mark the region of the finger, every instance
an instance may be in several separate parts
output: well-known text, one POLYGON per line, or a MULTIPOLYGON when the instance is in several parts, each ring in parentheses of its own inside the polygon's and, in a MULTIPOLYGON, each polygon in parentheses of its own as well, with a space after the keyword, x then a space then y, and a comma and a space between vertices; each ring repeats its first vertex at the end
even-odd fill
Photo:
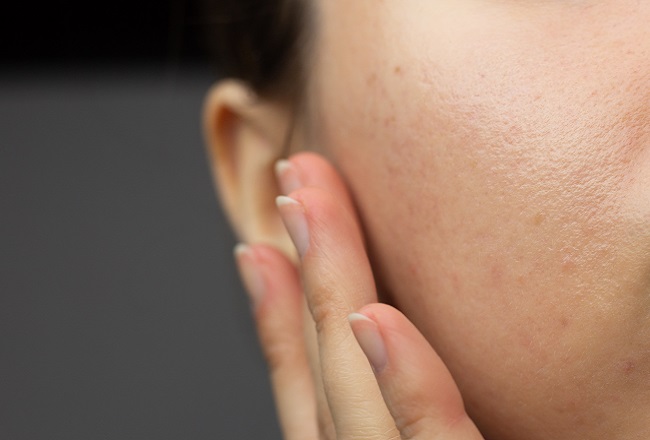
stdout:
POLYGON ((338 439, 376 438, 384 439, 396 434, 395 426, 386 408, 369 364, 354 338, 347 320, 348 315, 376 298, 374 282, 368 261, 354 215, 346 209, 345 205, 321 188, 308 187, 292 192, 290 197, 278 197, 278 206, 283 219, 301 257, 303 286, 309 307, 316 325, 323 382, 330 410, 333 418, 338 439))
MULTIPOLYGON (((346 211, 353 214, 359 235, 364 243, 366 238, 361 223, 361 219, 352 198, 353 194, 349 190, 347 184, 334 166, 321 155, 311 152, 302 152, 292 156, 287 160, 280 160, 276 165, 276 172, 282 192, 285 196, 302 187, 317 187, 325 190, 343 205, 346 211)), ((377 295, 381 302, 392 302, 389 292, 378 287, 377 295)), ((379 302, 377 299, 371 302, 379 302)))
POLYGON ((474 440, 483 438, 465 411, 461 395, 448 369, 424 337, 408 319, 396 309, 384 304, 371 304, 350 315, 349 320, 355 336, 373 368, 384 399, 394 419, 403 439, 431 440, 435 439, 456 440, 474 440))
POLYGON ((276 174, 283 194, 288 195, 295 190, 305 187, 317 187, 326 190, 344 206, 346 210, 352 213, 356 212, 353 202, 346 185, 339 173, 330 162, 320 155, 310 152, 302 152, 292 156, 287 160, 281 160, 276 163, 276 174))
POLYGON ((336 434, 332 417, 324 388, 321 369, 320 356, 316 328, 310 311, 305 301, 303 301, 303 317, 305 324, 303 327, 306 349, 312 377, 312 381, 315 391, 318 428, 321 440, 336 440, 336 434))
MULTIPOLYGON (((309 152, 301 152, 291 157, 287 160, 281 160, 276 163, 276 174, 279 186, 283 194, 287 195, 293 191, 308 186, 316 187, 326 190, 342 203, 348 212, 355 213, 354 205, 344 182, 334 167, 324 158, 317 154, 309 152)), ((305 325, 305 341, 307 349, 316 391, 319 425, 322 437, 326 439, 334 439, 335 435, 333 423, 323 385, 316 333, 314 325, 305 325)), ((304 320, 308 323, 314 322, 307 307, 304 320)), ((361 230, 358 221, 356 227, 361 230)))
POLYGON ((261 245, 251 246, 239 245, 235 252, 238 265, 245 286, 251 296, 260 343, 267 362, 281 427, 286 440, 315 440, 319 437, 316 421, 315 393, 302 334, 303 321, 302 312, 302 293, 297 272, 292 263, 278 251, 270 247, 261 245))

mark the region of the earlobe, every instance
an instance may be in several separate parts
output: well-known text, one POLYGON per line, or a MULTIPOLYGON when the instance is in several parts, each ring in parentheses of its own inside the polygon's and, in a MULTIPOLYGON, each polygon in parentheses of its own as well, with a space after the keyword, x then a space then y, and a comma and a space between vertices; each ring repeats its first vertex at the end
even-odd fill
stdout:
POLYGON ((233 81, 223 81, 214 86, 207 95, 204 108, 204 128, 208 158, 219 197, 233 227, 240 240, 251 243, 268 243, 284 249, 290 249, 290 243, 275 206, 274 199, 279 193, 274 173, 274 164, 286 150, 287 133, 291 126, 290 111, 281 103, 258 98, 244 83, 233 81))

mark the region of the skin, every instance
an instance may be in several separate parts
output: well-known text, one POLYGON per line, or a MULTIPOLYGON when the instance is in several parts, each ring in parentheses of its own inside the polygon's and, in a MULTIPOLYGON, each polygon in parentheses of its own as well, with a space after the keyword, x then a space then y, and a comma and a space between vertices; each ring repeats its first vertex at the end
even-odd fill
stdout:
POLYGON ((360 226, 343 182, 329 163, 317 155, 301 154, 277 168, 281 191, 292 197, 278 197, 278 209, 298 252, 299 268, 285 255, 270 245, 238 245, 235 253, 244 284, 251 295, 260 338, 269 366, 281 424, 287 440, 310 439, 360 439, 369 440, 420 439, 477 440, 483 438, 465 411, 461 395, 446 366, 419 331, 397 309, 378 303, 371 268, 363 243, 360 226), (310 358, 301 330, 315 323, 317 359, 310 358), (310 318, 302 320, 302 298, 306 300, 310 318), (307 363, 311 360, 319 371, 316 382, 307 363), (319 383, 324 389, 324 402, 318 392, 319 383))
MULTIPOLYGON (((426 392, 417 411, 391 405, 390 383, 376 377, 392 419, 419 419, 446 406, 425 397, 456 383, 468 414, 487 439, 647 439, 650 435, 650 71, 650 2, 643 0, 546 1, 540 2, 476 0, 422 1, 318 0, 313 2, 318 28, 310 56, 312 61, 306 94, 307 116, 294 141, 297 148, 308 144, 330 160, 341 177, 329 175, 305 185, 305 177, 328 166, 303 157, 291 160, 304 182, 291 186, 304 214, 316 224, 329 225, 337 216, 321 210, 326 196, 302 191, 310 184, 346 201, 342 208, 364 234, 380 298, 401 310, 386 312, 406 336, 400 340, 415 361, 429 356, 416 371, 425 380, 450 374, 448 381, 423 383, 426 392), (407 317, 432 347, 411 343, 407 317)), ((321 326, 315 345, 320 347, 320 358, 300 351, 301 366, 311 362, 313 372, 326 371, 325 392, 319 394, 319 378, 304 401, 316 401, 323 431, 345 438, 346 402, 355 402, 354 390, 337 388, 336 367, 343 376, 361 361, 321 368, 352 350, 323 349, 323 332, 359 335, 360 320, 346 327, 345 315, 377 300, 373 281, 349 281, 356 276, 345 269, 365 260, 365 252, 347 251, 355 233, 334 231, 335 240, 308 243, 326 276, 305 277, 312 264, 300 259, 304 287, 312 312, 332 308, 335 324, 321 326), (349 257, 350 252, 356 257, 338 269, 326 264, 349 257), (364 286, 364 295, 351 294, 347 286, 364 286)), ((266 215, 265 229, 243 228, 242 239, 249 242, 264 241, 288 250, 276 217, 266 215)), ((249 248, 247 273, 258 273, 268 294, 274 276, 268 268, 282 259, 276 255, 260 263, 259 248, 249 248)), ((404 435, 403 426, 396 424, 404 438, 477 438, 466 432, 435 437, 435 426, 448 426, 447 416, 424 423, 420 433, 404 435)), ((261 113, 290 115, 283 103, 250 104, 261 113)), ((260 331, 266 352, 282 339, 281 331, 260 331)), ((257 316, 261 330, 283 319, 262 311, 257 316)), ((277 145, 278 133, 261 129, 258 144, 277 145)), ((367 311, 382 336, 388 323, 372 309, 367 311)), ((218 98, 216 107, 245 116, 246 112, 218 98)), ((217 150, 253 148, 222 140, 217 150)), ((352 429, 369 429, 379 419, 366 424, 353 416, 352 429)), ((219 182, 222 194, 233 194, 232 186, 219 182)), ((244 116, 234 132, 247 132, 244 116)), ((279 401, 293 399, 278 390, 279 401)))
POLYGON ((464 0, 425 2, 318 1, 322 35, 316 50, 312 97, 320 128, 316 141, 340 167, 357 201, 381 277, 395 304, 413 321, 444 358, 458 382, 472 414, 498 438, 537 438, 576 438, 572 431, 579 428, 582 438, 613 438, 648 410, 650 361, 650 185, 650 1, 622 1, 532 2, 464 0), (512 408, 505 414, 494 406, 512 408))

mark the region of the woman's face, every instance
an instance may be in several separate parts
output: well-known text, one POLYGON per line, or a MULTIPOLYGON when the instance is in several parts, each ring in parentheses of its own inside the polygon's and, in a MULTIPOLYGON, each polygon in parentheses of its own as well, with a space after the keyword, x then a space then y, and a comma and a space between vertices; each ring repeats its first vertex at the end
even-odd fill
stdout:
POLYGON ((358 204, 367 234, 378 278, 388 297, 412 319, 446 361, 464 394, 469 412, 491 438, 636 438, 624 433, 648 422, 650 403, 650 0, 420 0, 398 1, 358 0, 316 0, 315 11, 319 28, 314 47, 309 97, 315 128, 312 141, 339 166, 358 204))

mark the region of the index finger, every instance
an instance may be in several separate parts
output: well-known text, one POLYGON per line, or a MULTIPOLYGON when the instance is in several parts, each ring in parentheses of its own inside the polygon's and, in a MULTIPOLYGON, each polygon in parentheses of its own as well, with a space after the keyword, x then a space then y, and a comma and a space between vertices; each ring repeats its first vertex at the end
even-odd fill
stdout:
POLYGON ((278 197, 278 205, 285 224, 301 256, 303 285, 311 313, 316 323, 324 387, 339 439, 396 438, 398 434, 393 421, 386 407, 368 361, 356 342, 347 320, 349 314, 366 304, 376 301, 376 291, 370 266, 354 214, 347 209, 346 204, 324 189, 309 187, 294 191, 290 197, 278 197))

